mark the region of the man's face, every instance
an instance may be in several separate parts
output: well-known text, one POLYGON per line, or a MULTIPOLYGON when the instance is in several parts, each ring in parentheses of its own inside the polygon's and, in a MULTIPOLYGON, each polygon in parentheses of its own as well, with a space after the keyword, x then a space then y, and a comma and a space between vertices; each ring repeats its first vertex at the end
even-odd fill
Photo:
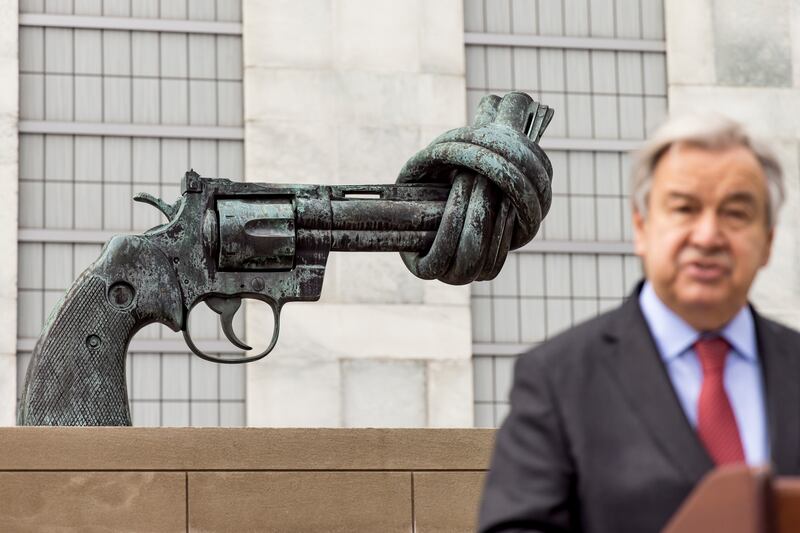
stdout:
POLYGON ((646 276, 663 302, 696 329, 703 330, 717 329, 727 323, 745 305, 749 289, 758 270, 768 262, 773 232, 768 226, 766 178, 759 162, 751 151, 741 146, 722 150, 709 150, 679 143, 667 151, 655 166, 646 219, 638 211, 633 214, 636 253, 642 258, 646 276))

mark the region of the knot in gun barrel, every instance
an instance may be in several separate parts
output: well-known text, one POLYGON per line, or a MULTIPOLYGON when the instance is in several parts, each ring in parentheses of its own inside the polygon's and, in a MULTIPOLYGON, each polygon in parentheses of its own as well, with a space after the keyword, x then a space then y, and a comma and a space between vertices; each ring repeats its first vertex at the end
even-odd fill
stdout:
POLYGON ((423 279, 435 279, 455 285, 494 278, 499 272, 510 250, 521 247, 534 237, 551 204, 552 165, 537 143, 553 116, 553 110, 523 93, 510 93, 501 98, 492 94, 481 99, 474 125, 446 132, 409 160, 399 174, 397 183, 451 183, 451 189, 437 233, 430 248, 425 254, 402 252, 403 261, 412 273, 423 279))

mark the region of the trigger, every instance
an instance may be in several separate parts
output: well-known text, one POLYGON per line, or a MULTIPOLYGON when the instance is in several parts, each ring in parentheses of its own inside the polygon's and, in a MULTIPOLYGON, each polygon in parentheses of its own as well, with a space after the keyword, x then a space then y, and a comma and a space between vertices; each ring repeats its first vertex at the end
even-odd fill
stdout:
POLYGON ((233 319, 241 304, 241 298, 235 297, 230 298, 216 297, 211 297, 205 300, 207 305, 215 312, 221 316, 221 323, 223 332, 228 340, 235 346, 244 350, 251 350, 252 348, 239 339, 236 335, 233 329, 233 319))

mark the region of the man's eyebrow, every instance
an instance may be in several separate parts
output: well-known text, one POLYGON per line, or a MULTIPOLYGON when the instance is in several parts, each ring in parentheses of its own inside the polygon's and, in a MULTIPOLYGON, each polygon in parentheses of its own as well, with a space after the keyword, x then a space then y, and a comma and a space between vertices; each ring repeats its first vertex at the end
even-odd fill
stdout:
POLYGON ((690 194, 678 191, 669 191, 667 194, 667 199, 672 200, 695 200, 695 196, 690 194))
POLYGON ((723 202, 727 203, 732 202, 741 202, 751 204, 755 204, 756 200, 755 196, 751 192, 745 191, 738 191, 728 195, 724 198, 723 202))

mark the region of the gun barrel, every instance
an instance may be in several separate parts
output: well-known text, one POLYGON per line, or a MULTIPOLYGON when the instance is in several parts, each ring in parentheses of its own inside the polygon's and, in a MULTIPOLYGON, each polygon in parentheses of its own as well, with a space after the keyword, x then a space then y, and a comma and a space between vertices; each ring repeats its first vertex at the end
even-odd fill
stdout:
POLYGON ((398 252, 403 251, 423 253, 430 249, 436 235, 436 231, 382 231, 370 230, 366 231, 358 230, 332 230, 331 251, 345 251, 398 252))
POLYGON ((444 211, 445 201, 398 201, 373 199, 361 199, 357 200, 331 201, 332 215, 332 230, 387 231, 435 231, 438 227, 444 211))
POLYGON ((332 201, 332 251, 405 251, 423 253, 427 251, 433 242, 443 214, 445 205, 445 201, 416 200, 348 199, 332 201))
POLYGON ((449 186, 436 185, 392 185, 333 186, 330 204, 330 219, 299 214, 297 221, 297 232, 308 230, 331 231, 331 251, 426 252, 432 244, 444 212, 449 186))

